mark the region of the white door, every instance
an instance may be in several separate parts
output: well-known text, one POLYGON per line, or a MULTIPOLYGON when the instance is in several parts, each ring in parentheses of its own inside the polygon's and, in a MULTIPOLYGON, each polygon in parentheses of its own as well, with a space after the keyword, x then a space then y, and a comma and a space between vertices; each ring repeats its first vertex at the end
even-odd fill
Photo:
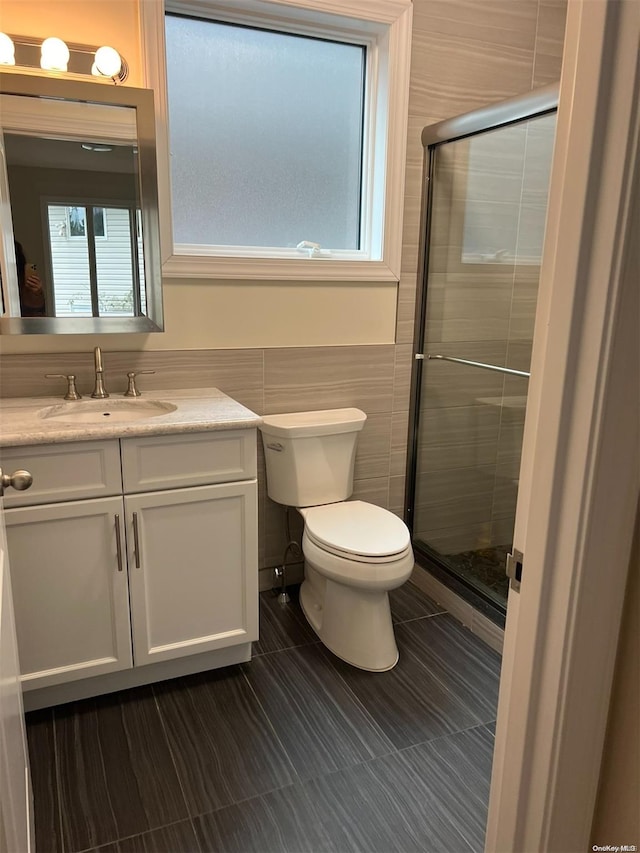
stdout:
POLYGON ((7 550, 2 499, 2 488, 0 487, 0 736, 0 850, 18 853, 34 850, 34 840, 32 798, 24 717, 19 671, 8 554, 7 550))
POLYGON ((125 496, 134 655, 136 666, 217 649, 257 639, 258 572, 257 567, 257 490, 256 480, 125 496))
POLYGON ((636 0, 575 0, 569 4, 557 128, 531 372, 514 543, 524 554, 521 591, 509 594, 486 851, 587 851, 596 796, 627 571, 640 484, 639 434, 640 384, 638 277, 639 156, 638 137, 640 6, 636 0))

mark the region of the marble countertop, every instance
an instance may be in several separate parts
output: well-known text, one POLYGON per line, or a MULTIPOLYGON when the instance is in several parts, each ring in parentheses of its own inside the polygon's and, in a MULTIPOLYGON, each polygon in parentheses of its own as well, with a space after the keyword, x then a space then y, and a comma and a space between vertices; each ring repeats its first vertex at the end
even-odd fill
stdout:
POLYGON ((115 404, 111 407, 116 411, 119 401, 127 401, 124 405, 151 407, 154 401, 172 404, 175 410, 158 415, 123 421, 109 421, 109 414, 98 422, 74 422, 72 409, 77 403, 56 397, 0 398, 0 446, 18 446, 151 435, 171 434, 258 427, 263 419, 216 388, 195 389, 155 391, 149 392, 138 398, 126 398, 121 395, 112 395, 106 400, 94 400, 85 396, 80 402, 84 410, 106 408, 103 404, 115 404), (69 420, 63 417, 51 417, 52 411, 59 414, 70 411, 69 420))

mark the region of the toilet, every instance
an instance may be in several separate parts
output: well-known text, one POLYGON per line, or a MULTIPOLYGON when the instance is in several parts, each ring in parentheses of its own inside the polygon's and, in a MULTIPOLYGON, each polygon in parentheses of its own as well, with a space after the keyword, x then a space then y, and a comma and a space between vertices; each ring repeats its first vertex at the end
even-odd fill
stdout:
POLYGON ((261 427, 266 463, 267 491, 270 498, 280 504, 297 508, 304 520, 302 547, 304 556, 304 580, 299 594, 304 614, 323 644, 337 656, 353 666, 370 671, 387 671, 397 663, 398 655, 387 592, 402 585, 410 576, 414 563, 409 531, 403 521, 387 510, 360 500, 351 501, 357 440, 366 420, 366 414, 357 408, 337 409, 264 416, 261 427))

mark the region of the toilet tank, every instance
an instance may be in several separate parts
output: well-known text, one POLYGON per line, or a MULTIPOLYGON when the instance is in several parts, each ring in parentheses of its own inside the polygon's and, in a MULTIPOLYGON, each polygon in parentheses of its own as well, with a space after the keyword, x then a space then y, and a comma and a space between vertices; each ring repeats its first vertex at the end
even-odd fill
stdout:
POLYGON ((261 428, 265 453, 268 496, 275 502, 294 507, 314 506, 345 500, 353 493, 353 478, 357 438, 366 420, 366 414, 357 408, 338 409, 264 416, 261 428))

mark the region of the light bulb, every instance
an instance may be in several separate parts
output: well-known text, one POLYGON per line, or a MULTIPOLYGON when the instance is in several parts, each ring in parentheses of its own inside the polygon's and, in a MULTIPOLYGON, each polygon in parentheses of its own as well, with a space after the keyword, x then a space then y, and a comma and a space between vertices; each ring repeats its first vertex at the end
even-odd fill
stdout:
POLYGON ((95 54, 95 66, 100 74, 112 78, 116 77, 120 72, 122 65, 122 61, 120 55, 114 48, 107 46, 103 46, 98 49, 95 54))
POLYGON ((0 33, 0 64, 5 65, 15 65, 15 47, 11 38, 4 33, 0 33))
POLYGON ((69 50, 65 42, 55 37, 51 37, 44 40, 41 47, 41 68, 45 70, 62 71, 67 71, 67 64, 69 60, 70 54, 69 50))

